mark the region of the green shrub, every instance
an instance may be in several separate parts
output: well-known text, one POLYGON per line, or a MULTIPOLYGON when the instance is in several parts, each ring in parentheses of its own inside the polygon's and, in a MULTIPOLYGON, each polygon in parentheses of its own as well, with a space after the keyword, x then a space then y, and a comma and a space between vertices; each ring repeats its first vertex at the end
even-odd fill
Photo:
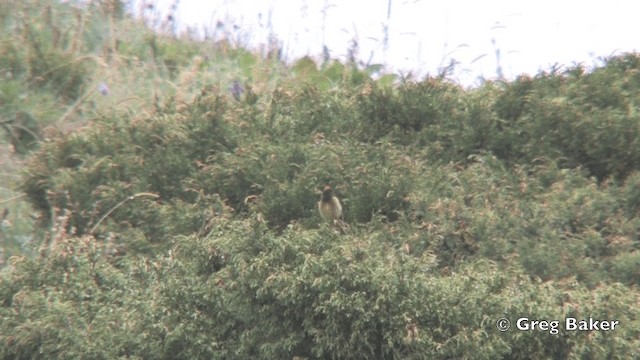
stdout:
POLYGON ((583 167, 600 180, 610 177, 624 178, 636 169, 640 155, 637 144, 638 132, 636 112, 633 105, 637 99, 636 91, 637 85, 632 79, 638 71, 638 54, 626 54, 607 60, 603 67, 587 72, 580 66, 570 68, 564 73, 554 72, 539 75, 533 78, 522 77, 506 85, 495 101, 494 110, 499 117, 505 121, 504 129, 508 131, 510 142, 506 151, 495 151, 503 158, 516 161, 526 160, 530 161, 538 157, 547 157, 553 159, 563 158, 568 167, 583 167))
POLYGON ((48 52, 38 52, 31 54, 28 59, 30 80, 38 87, 42 87, 51 86, 52 90, 62 98, 68 101, 74 101, 80 97, 82 93, 88 73, 87 66, 80 60, 70 55, 59 53, 55 49, 48 52))
MULTIPOLYGON (((212 154, 232 148, 234 144, 232 137, 225 127, 222 117, 223 111, 215 105, 216 97, 195 99, 194 110, 162 114, 148 119, 129 122, 117 119, 104 118, 92 129, 74 134, 57 142, 46 144, 42 149, 41 156, 34 157, 22 188, 47 220, 56 214, 71 211, 68 231, 73 228, 77 235, 84 234, 96 225, 101 215, 115 209, 109 218, 125 228, 142 227, 149 240, 156 242, 166 239, 168 228, 176 228, 175 223, 161 222, 161 203, 144 201, 130 202, 118 209, 120 201, 140 193, 151 193, 159 196, 159 201, 171 203, 182 200, 192 203, 198 199, 198 194, 184 187, 185 182, 196 173, 199 165, 212 154), (212 101, 215 106, 209 107, 207 101, 212 101)), ((201 221, 202 215, 194 215, 197 219, 187 228, 193 231, 201 221)))
POLYGON ((438 140, 443 141, 449 128, 457 125, 449 123, 449 120, 456 117, 456 108, 460 106, 461 88, 440 79, 429 78, 418 83, 407 82, 402 84, 396 89, 380 86, 372 83, 367 86, 357 98, 356 105, 359 112, 360 136, 365 141, 374 142, 389 134, 394 134, 394 140, 406 144, 412 137, 406 135, 425 129, 426 142, 438 140))
POLYGON ((254 219, 238 222, 219 218, 212 223, 208 237, 177 237, 174 250, 163 256, 122 262, 114 267, 108 246, 102 246, 91 238, 56 237, 48 254, 33 259, 15 258, 0 280, 0 335, 2 358, 30 358, 38 356, 110 358, 121 356, 163 358, 289 358, 295 356, 319 358, 496 358, 564 357, 568 358, 601 357, 613 354, 621 358, 632 356, 638 345, 637 314, 634 307, 636 294, 619 284, 601 285, 590 291, 574 280, 553 283, 536 281, 514 266, 501 267, 486 261, 469 262, 450 274, 437 271, 436 255, 426 252, 421 255, 407 255, 397 245, 405 239, 378 226, 355 235, 339 235, 326 226, 312 231, 290 227, 280 235, 268 230, 264 223, 254 219), (504 333, 496 329, 497 318, 563 319, 569 317, 619 320, 617 331, 586 333, 560 330, 558 336, 545 331, 522 332, 514 329, 504 333))

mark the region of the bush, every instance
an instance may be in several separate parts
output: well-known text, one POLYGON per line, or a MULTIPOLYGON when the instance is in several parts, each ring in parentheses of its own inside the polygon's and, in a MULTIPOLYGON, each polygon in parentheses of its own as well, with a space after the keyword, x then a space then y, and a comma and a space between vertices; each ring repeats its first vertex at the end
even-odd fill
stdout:
MULTIPOLYGON (((98 224, 99 218, 104 214, 110 213, 109 220, 113 221, 122 228, 141 227, 150 242, 160 242, 168 236, 167 229, 175 228, 175 224, 160 220, 162 204, 184 201, 191 203, 201 200, 208 206, 210 202, 189 189, 185 189, 184 184, 210 155, 233 148, 234 142, 230 134, 225 129, 222 118, 223 110, 217 107, 216 97, 195 99, 194 108, 180 112, 171 112, 142 121, 127 122, 119 119, 104 118, 91 131, 79 132, 54 143, 48 143, 42 149, 41 156, 33 158, 23 188, 34 204, 42 213, 45 220, 71 210, 67 231, 80 235, 85 234, 98 224), (125 207, 119 208, 122 201, 139 193, 149 193, 157 195, 160 202, 139 201, 127 203, 125 207), (210 108, 208 101, 214 104, 210 108)), ((197 220, 179 231, 193 231, 203 220, 197 220)))
POLYGON ((252 218, 241 222, 219 219, 213 222, 208 237, 177 237, 173 251, 160 257, 127 261, 115 267, 106 252, 90 238, 57 238, 48 255, 34 260, 15 258, 0 282, 2 358, 25 358, 44 353, 49 356, 110 358, 121 356, 164 358, 290 358, 294 356, 314 358, 384 359, 389 358, 530 358, 531 354, 541 357, 566 358, 602 357, 612 353, 622 358, 632 356, 638 345, 637 315, 633 303, 636 295, 619 284, 601 285, 591 291, 573 280, 555 283, 533 280, 518 267, 504 267, 482 260, 467 263, 451 274, 437 271, 435 254, 424 252, 421 256, 407 254, 398 246, 404 239, 378 227, 353 235, 338 235, 327 227, 308 231, 291 226, 280 235, 268 230, 264 223, 252 218), (560 330, 558 335, 543 331, 497 331, 496 320, 502 317, 558 320, 567 317, 619 320, 616 332, 583 333, 560 330))

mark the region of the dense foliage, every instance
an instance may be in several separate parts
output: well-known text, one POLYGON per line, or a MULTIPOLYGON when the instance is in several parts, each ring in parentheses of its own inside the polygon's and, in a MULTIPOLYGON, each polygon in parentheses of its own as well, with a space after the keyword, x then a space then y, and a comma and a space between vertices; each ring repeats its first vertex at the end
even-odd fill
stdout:
POLYGON ((288 67, 273 57, 267 59, 219 39, 214 47, 192 40, 154 34, 124 15, 117 2, 93 2, 87 9, 40 1, 22 2, 23 20, 11 6, 0 5, 0 22, 6 30, 0 60, 3 74, 0 107, 7 131, 3 139, 26 163, 17 186, 38 214, 27 244, 25 231, 11 227, 20 220, 2 221, 3 255, 13 254, 0 274, 0 358, 288 359, 528 359, 533 358, 626 359, 640 356, 640 117, 640 55, 626 54, 605 60, 599 68, 573 67, 467 89, 443 77, 392 83, 393 75, 372 80, 372 70, 328 60, 320 66, 307 57, 288 67), (321 186, 331 183, 344 205, 345 228, 322 223, 315 208, 321 186), (615 330, 573 331, 563 329, 565 318, 619 321, 615 330), (516 331, 517 318, 561 321, 559 330, 516 331), (61 30, 74 28, 67 13, 76 13, 84 26, 81 34, 61 30), (103 32, 114 24, 137 27, 139 32, 103 32), (511 329, 503 333, 495 327, 499 318, 511 319, 511 329), (110 79, 108 92, 98 81, 101 76, 110 79))

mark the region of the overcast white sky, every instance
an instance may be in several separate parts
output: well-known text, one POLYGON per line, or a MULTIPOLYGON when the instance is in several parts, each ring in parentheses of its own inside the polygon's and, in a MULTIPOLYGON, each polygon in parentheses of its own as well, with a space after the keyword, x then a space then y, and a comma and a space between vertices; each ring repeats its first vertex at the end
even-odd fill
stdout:
MULTIPOLYGON (((390 16, 387 18, 389 0, 180 0, 175 14, 180 25, 213 31, 218 21, 222 22, 227 30, 253 47, 266 43, 270 32, 274 33, 282 43, 286 60, 292 60, 308 54, 320 58, 323 43, 328 47, 332 58, 344 59, 351 40, 356 38, 360 47, 359 57, 363 62, 386 64, 388 71, 412 72, 417 75, 434 74, 452 59, 458 62, 454 76, 464 84, 474 84, 479 77, 492 78, 497 77, 497 63, 496 50, 500 51, 500 63, 504 76, 510 78, 521 73, 536 74, 540 69, 547 70, 552 64, 571 65, 578 62, 592 67, 599 57, 634 51, 640 48, 640 1, 628 0, 588 1, 540 0, 536 1, 496 0, 475 1, 471 0, 391 0, 390 16), (384 46, 384 26, 389 29, 388 48, 384 46)), ((159 9, 167 9, 175 0, 152 0, 159 9)))

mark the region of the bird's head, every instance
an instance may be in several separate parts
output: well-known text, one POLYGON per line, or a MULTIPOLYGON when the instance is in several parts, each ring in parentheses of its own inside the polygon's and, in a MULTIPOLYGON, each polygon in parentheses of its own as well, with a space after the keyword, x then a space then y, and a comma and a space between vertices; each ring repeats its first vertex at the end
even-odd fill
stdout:
POLYGON ((331 186, 329 185, 325 185, 322 192, 322 200, 325 201, 330 201, 333 195, 333 190, 331 186))

